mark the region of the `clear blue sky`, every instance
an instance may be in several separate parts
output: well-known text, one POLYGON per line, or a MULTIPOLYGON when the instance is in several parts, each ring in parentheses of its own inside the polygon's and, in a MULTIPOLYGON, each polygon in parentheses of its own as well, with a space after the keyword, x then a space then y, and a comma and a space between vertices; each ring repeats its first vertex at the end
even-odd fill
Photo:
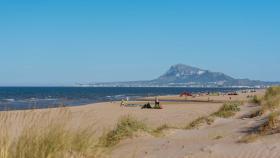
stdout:
POLYGON ((280 0, 234 0, 230 1, 224 0, 141 0, 137 1, 109 0, 98 1, 90 0, 0 0, 0 85, 71 85, 77 82, 143 80, 155 78, 167 70, 172 64, 182 63, 214 71, 223 72, 234 77, 256 79, 270 81, 280 81, 280 0))

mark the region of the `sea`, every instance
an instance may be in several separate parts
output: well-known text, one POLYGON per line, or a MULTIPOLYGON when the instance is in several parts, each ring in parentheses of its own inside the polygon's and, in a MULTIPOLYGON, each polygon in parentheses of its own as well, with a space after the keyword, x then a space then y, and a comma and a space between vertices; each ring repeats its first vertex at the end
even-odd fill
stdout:
POLYGON ((178 95, 183 92, 197 93, 208 92, 228 92, 240 90, 242 89, 238 88, 187 88, 179 87, 181 88, 161 87, 97 87, 0 87, 0 111, 14 110, 35 109, 46 108, 50 108, 62 106, 78 106, 92 103, 105 102, 110 102, 128 98, 131 100, 137 100, 137 98, 144 97, 164 95, 178 95))

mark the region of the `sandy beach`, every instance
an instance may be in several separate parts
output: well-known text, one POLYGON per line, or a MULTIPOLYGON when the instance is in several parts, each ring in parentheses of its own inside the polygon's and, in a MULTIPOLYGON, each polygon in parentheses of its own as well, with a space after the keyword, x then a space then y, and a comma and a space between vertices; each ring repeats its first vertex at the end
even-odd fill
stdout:
MULTIPOLYGON (((147 134, 132 138, 123 140, 111 149, 110 157, 117 158, 128 158, 132 157, 141 158, 156 158, 160 157, 171 158, 204 158, 208 157, 223 158, 238 158, 247 158, 280 157, 280 151, 279 134, 265 137, 251 144, 241 144, 237 142, 247 133, 245 131, 259 123, 264 118, 245 118, 245 116, 255 111, 258 107, 247 102, 249 100, 248 96, 255 95, 260 96, 264 94, 264 90, 258 90, 257 92, 249 93, 240 93, 235 96, 222 95, 218 96, 202 96, 194 98, 192 97, 186 99, 178 96, 160 96, 158 100, 174 100, 169 102, 161 102, 163 109, 141 109, 141 107, 120 107, 120 102, 110 102, 91 104, 83 106, 47 109, 18 111, 4 112, 9 114, 11 123, 9 129, 16 134, 22 127, 34 118, 34 114, 40 117, 41 122, 48 122, 52 116, 57 117, 57 115, 61 115, 60 111, 66 109, 69 118, 68 125, 72 128, 78 128, 93 125, 97 135, 100 136, 105 132, 113 129, 121 117, 129 115, 145 123, 149 128, 154 129, 165 124, 173 128, 164 131, 164 136, 157 137, 147 134), (219 101, 225 102, 230 100, 233 101, 245 101, 244 105, 241 106, 241 110, 234 117, 228 118, 216 118, 212 125, 204 125, 196 129, 187 130, 183 128, 195 119, 205 116, 206 117, 217 111, 223 104, 210 101, 219 101), (209 99, 210 102, 204 102, 209 99)), ((148 101, 129 102, 129 104, 144 104, 148 101)), ((150 98, 144 98, 148 100, 154 97, 150 98)))

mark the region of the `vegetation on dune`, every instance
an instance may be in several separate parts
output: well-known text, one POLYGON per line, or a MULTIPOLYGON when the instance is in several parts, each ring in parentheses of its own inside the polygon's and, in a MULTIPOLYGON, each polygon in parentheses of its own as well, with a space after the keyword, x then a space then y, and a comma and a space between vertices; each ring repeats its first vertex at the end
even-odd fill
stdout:
MULTIPOLYGON (((97 138, 93 129, 92 126, 81 128, 73 128, 69 124, 71 117, 66 108, 61 108, 61 110, 55 110, 54 114, 52 109, 48 112, 40 112, 32 111, 16 113, 10 112, 0 112, 0 158, 66 158, 70 157, 77 158, 97 158, 105 157, 104 152, 119 143, 121 140, 135 136, 135 132, 146 132, 154 136, 162 136, 164 131, 173 127, 164 124, 155 129, 149 129, 145 123, 130 116, 123 116, 118 122, 115 128, 105 133, 99 138, 97 138), (10 124, 19 124, 12 127, 10 124)), ((252 99, 253 103, 261 105, 261 109, 251 114, 251 117, 259 116, 264 114, 267 111, 271 112, 263 123, 257 127, 255 131, 242 138, 241 142, 251 142, 257 139, 259 136, 276 133, 280 133, 280 113, 278 109, 280 106, 280 87, 270 87, 267 91, 264 97, 260 98, 256 96, 252 99)), ((205 117, 200 117, 188 124, 184 129, 193 129, 198 128, 204 124, 213 124, 215 116, 216 117, 228 118, 233 116, 240 110, 241 102, 226 102, 217 112, 205 117)), ((217 139, 222 139, 221 135, 214 138, 217 139)))
POLYGON ((241 143, 251 143, 257 140, 260 136, 260 135, 256 133, 253 133, 246 135, 239 140, 238 142, 241 143))
POLYGON ((249 114, 248 118, 253 118, 263 115, 265 112, 266 111, 262 108, 259 109, 255 111, 250 114, 249 114))
POLYGON ((250 118, 257 117, 257 116, 261 116, 267 112, 269 112, 278 111, 280 107, 280 86, 274 86, 276 87, 271 87, 266 90, 264 97, 260 97, 254 96, 254 97, 251 102, 255 104, 261 105, 260 109, 251 114, 250 118))
POLYGON ((261 104, 262 98, 257 96, 258 95, 254 95, 252 99, 251 98, 251 103, 259 105, 261 104))
POLYGON ((218 140, 223 138, 223 136, 219 135, 213 138, 216 140, 218 140))
POLYGON ((216 112, 207 117, 206 116, 197 118, 186 126, 185 129, 196 129, 200 127, 201 125, 206 124, 210 125, 215 121, 215 117, 229 118, 230 117, 234 116, 236 112, 240 111, 240 110, 239 106, 242 105, 242 102, 226 102, 228 103, 224 103, 222 107, 216 112))
POLYGON ((280 113, 278 112, 273 112, 271 113, 270 113, 265 121, 261 124, 257 126, 255 130, 254 130, 250 133, 242 138, 239 142, 244 143, 250 143, 255 141, 261 136, 278 133, 280 132, 280 122, 279 117, 280 119, 280 113))
POLYGON ((211 117, 200 117, 196 119, 190 123, 184 128, 187 129, 195 129, 200 127, 201 125, 207 123, 205 124, 211 125, 214 121, 215 120, 211 117))
POLYGON ((57 112, 58 115, 54 115, 51 113, 37 114, 30 112, 23 112, 20 114, 16 114, 8 112, 0 112, 0 122, 1 126, 0 137, 0 157, 3 158, 65 158, 74 157, 72 158, 104 157, 101 153, 101 149, 97 147, 97 140, 94 131, 90 128, 83 128, 71 129, 67 127, 68 115, 65 111, 57 112), (10 121, 13 121, 13 123, 24 123, 24 120, 27 121, 22 127, 17 129, 20 133, 14 133, 13 128, 10 121), (45 119, 51 117, 51 119, 45 119))
POLYGON ((164 130, 170 129, 171 127, 166 124, 164 124, 158 127, 152 131, 151 132, 152 135, 157 136, 163 136, 164 134, 163 135, 164 130))
POLYGON ((272 87, 268 88, 262 100, 262 106, 267 109, 270 110, 274 110, 280 107, 280 86, 275 86, 277 87, 272 87))
POLYGON ((239 106, 243 104, 240 102, 229 102, 227 103, 226 103, 216 112, 212 114, 214 116, 224 118, 228 118, 234 116, 236 112, 240 111, 240 110, 239 106))
POLYGON ((146 124, 130 116, 121 117, 114 129, 97 138, 94 130, 93 125, 82 128, 78 127, 73 128, 73 126, 69 124, 71 117, 69 112, 64 107, 60 110, 55 112, 51 110, 41 113, 37 111, 26 112, 24 111, 16 113, 10 112, 0 112, 0 157, 3 158, 70 158, 68 157, 77 158, 99 158, 106 157, 106 151, 118 143, 122 140, 133 136, 135 132, 146 132, 155 136, 159 136, 163 134, 163 131, 170 127, 165 124, 153 130, 147 128, 146 124), (16 125, 12 127, 11 123, 16 125))
POLYGON ((259 126, 258 131, 261 135, 265 135, 270 134, 279 133, 280 131, 280 122, 279 117, 280 119, 280 113, 278 112, 272 112, 268 117, 266 121, 264 123, 259 126))
POLYGON ((250 133, 243 138, 242 137, 242 141, 248 143, 254 141, 260 136, 278 133, 280 132, 280 86, 274 86, 276 87, 271 87, 267 89, 265 94, 263 98, 259 100, 259 99, 254 103, 260 103, 261 106, 260 109, 250 115, 251 118, 264 115, 265 114, 266 118, 264 122, 259 125, 250 133))
POLYGON ((133 136, 134 132, 141 131, 147 131, 147 127, 143 122, 139 121, 134 118, 130 116, 125 116, 121 118, 117 124, 117 126, 112 130, 107 133, 104 134, 100 139, 100 144, 104 147, 111 147, 115 145, 121 141, 123 139, 133 136))
POLYGON ((15 147, 14 151, 15 152, 11 151, 11 157, 20 158, 20 157, 25 158, 36 158, 40 157, 45 158, 55 158, 72 156, 79 157, 85 157, 94 156, 94 150, 91 149, 96 145, 94 140, 90 134, 87 134, 88 131, 79 131, 69 132, 63 127, 59 125, 54 124, 48 127, 43 131, 35 129, 37 128, 31 129, 26 129, 18 139, 18 140, 11 144, 15 147))

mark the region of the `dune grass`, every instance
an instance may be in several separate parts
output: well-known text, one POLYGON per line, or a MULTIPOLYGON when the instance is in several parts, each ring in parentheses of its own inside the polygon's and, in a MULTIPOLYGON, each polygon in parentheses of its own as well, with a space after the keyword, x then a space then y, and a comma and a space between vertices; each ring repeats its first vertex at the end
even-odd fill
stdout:
POLYGON ((254 104, 260 105, 262 100, 262 98, 256 95, 254 95, 250 102, 254 104))
POLYGON ((70 115, 65 108, 54 113, 49 111, 40 113, 31 111, 25 112, 0 112, 0 157, 3 158, 90 158, 104 157, 101 150, 97 145, 98 142, 95 136, 95 133, 90 126, 85 128, 79 128, 73 129, 69 128, 68 124, 70 115))
POLYGON ((254 131, 253 131, 247 135, 246 135, 238 142, 243 143, 251 143, 255 141, 260 137, 266 135, 268 135, 278 133, 280 132, 280 122, 279 117, 280 119, 280 113, 278 112, 273 112, 269 114, 265 121, 256 127, 254 131))
POLYGON ((280 132, 280 123, 279 125, 280 121, 279 119, 280 117, 280 113, 278 112, 273 112, 270 114, 269 115, 267 119, 264 123, 259 126, 258 131, 261 135, 273 134, 276 133, 280 132))
POLYGON ((168 129, 169 129, 173 128, 169 126, 170 125, 164 124, 160 126, 150 132, 152 135, 157 137, 164 136, 164 131, 168 129))
POLYGON ((251 143, 256 141, 260 136, 259 134, 255 133, 251 133, 247 135, 246 135, 239 140, 238 143, 251 143))
POLYGON ((107 151, 122 140, 134 136, 135 132, 145 132, 154 136, 158 136, 162 135, 164 130, 170 127, 166 125, 163 125, 155 129, 149 129, 145 123, 130 116, 121 117, 114 129, 109 131, 100 137, 97 137, 94 128, 94 124, 83 127, 70 124, 73 122, 71 114, 66 108, 61 108, 56 110, 36 110, 16 112, 0 112, 0 158, 100 158, 107 157, 107 151))
POLYGON ((148 128, 147 127, 142 121, 138 121, 138 120, 130 116, 125 116, 121 118, 114 129, 104 134, 100 139, 100 145, 104 147, 111 147, 115 145, 121 141, 123 139, 127 138, 132 137, 135 132, 140 131, 147 131, 148 128))
POLYGON ((279 108, 280 106, 280 86, 274 86, 276 87, 272 87, 268 88, 261 102, 261 106, 262 105, 264 109, 270 110, 274 110, 279 108))
POLYGON ((264 114, 265 113, 265 109, 261 108, 257 110, 252 112, 252 113, 248 115, 248 118, 253 118, 258 117, 264 114))
POLYGON ((204 124, 210 125, 215 121, 215 117, 228 118, 234 116, 236 112, 240 111, 240 110, 239 106, 243 104, 240 102, 226 102, 228 103, 224 103, 222 107, 216 112, 210 115, 211 116, 206 116, 200 117, 196 119, 187 125, 184 129, 197 129, 204 124))
POLYGON ((258 105, 261 105, 260 109, 251 114, 251 118, 264 115, 266 112, 270 113, 274 111, 278 111, 280 107, 280 86, 273 86, 275 87, 271 87, 266 90, 264 97, 260 97, 254 96, 251 102, 258 105))
POLYGON ((239 106, 243 104, 240 102, 226 102, 228 103, 224 103, 224 105, 216 112, 211 115, 214 116, 224 118, 228 118, 234 116, 236 112, 240 111, 240 110, 239 106))
POLYGON ((264 97, 256 102, 254 103, 260 103, 261 106, 259 110, 256 111, 250 115, 251 118, 264 115, 265 119, 265 121, 259 125, 250 133, 243 138, 242 139, 243 142, 247 143, 255 141, 258 137, 271 134, 280 133, 280 86, 274 86, 276 87, 271 87, 266 90, 264 97))
POLYGON ((200 117, 196 119, 190 123, 184 128, 187 129, 196 129, 200 127, 201 125, 206 123, 206 124, 210 125, 214 122, 214 118, 213 118, 209 116, 210 117, 200 117))

